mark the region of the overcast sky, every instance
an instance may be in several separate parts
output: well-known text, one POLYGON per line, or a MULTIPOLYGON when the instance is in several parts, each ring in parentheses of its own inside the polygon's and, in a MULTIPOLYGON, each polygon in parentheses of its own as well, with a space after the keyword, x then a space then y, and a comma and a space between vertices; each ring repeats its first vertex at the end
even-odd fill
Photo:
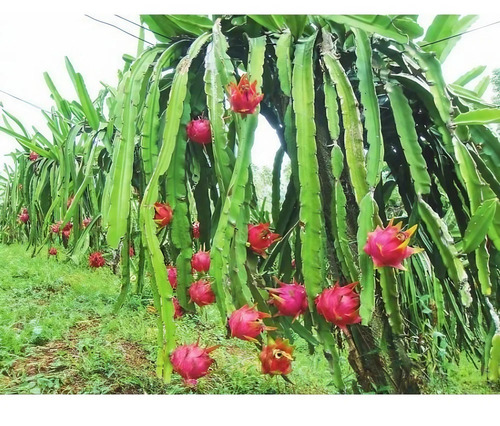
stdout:
MULTIPOLYGON (((92 98, 96 97, 103 81, 115 87, 117 80, 117 70, 122 67, 122 54, 135 55, 138 40, 112 27, 93 21, 79 11, 60 11, 55 14, 26 13, 21 16, 5 13, 0 14, 0 89, 31 102, 45 109, 50 109, 53 103, 43 78, 43 72, 47 71, 64 98, 72 100, 77 98, 65 67, 64 56, 68 56, 76 70, 82 74, 92 98)), ((443 65, 446 82, 452 82, 463 73, 478 65, 488 65, 487 72, 500 67, 500 52, 498 45, 500 38, 500 24, 464 35, 443 65)), ((259 165, 271 165, 278 145, 277 138, 261 116, 253 154, 253 161, 259 165)), ((7 110, 19 118, 30 129, 32 124, 46 134, 44 120, 40 111, 0 92, 0 101, 7 110)), ((137 27, 118 18, 110 13, 88 13, 94 17, 114 24, 134 34, 138 34, 137 27)), ((17 142, 0 132, 0 170, 3 170, 3 162, 11 160, 4 155, 17 148, 17 142)), ((500 20, 500 13, 494 12, 480 16, 473 28, 500 20)), ((419 22, 425 29, 432 20, 432 15, 421 15, 419 22)), ((121 16, 139 23, 138 14, 125 13, 121 16)))

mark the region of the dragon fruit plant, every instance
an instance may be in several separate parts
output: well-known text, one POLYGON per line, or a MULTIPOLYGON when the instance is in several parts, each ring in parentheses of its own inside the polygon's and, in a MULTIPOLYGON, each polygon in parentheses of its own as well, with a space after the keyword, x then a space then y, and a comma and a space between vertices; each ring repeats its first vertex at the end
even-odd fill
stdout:
MULTIPOLYGON (((485 363, 492 352, 495 367, 498 351, 492 351, 491 324, 500 307, 500 204, 499 139, 489 123, 496 110, 480 98, 486 83, 468 84, 479 75, 479 67, 447 85, 440 66, 457 40, 455 28, 466 31, 475 17, 438 17, 425 33, 414 15, 198 15, 187 25, 178 25, 178 15, 141 15, 142 24, 156 31, 159 41, 128 63, 118 82, 91 100, 82 78, 68 65, 71 81, 79 81, 76 102, 63 98, 48 75, 44 75, 55 102, 54 113, 44 115, 49 133, 27 138, 9 114, 0 129, 24 146, 14 157, 16 163, 0 180, 0 242, 27 242, 32 247, 47 247, 47 241, 60 234, 68 259, 86 258, 88 252, 122 253, 108 262, 122 272, 122 302, 131 288, 140 294, 150 280, 158 317, 158 373, 166 383, 174 369, 189 383, 205 375, 212 362, 206 349, 183 349, 175 356, 179 307, 188 312, 213 302, 220 322, 227 324, 233 337, 254 342, 268 341, 260 351, 263 372, 287 376, 292 356, 282 338, 294 332, 316 351, 326 354, 338 392, 347 390, 338 347, 349 351, 347 358, 362 391, 419 392, 418 372, 441 369, 443 356, 448 361, 461 350, 485 363), (279 138, 269 179, 270 195, 264 200, 255 174, 257 126, 266 119, 279 138), (137 285, 130 286, 130 275, 137 276, 137 285), (289 162, 291 173, 281 173, 289 162)), ((106 261, 96 254, 88 264, 103 267, 106 261)))

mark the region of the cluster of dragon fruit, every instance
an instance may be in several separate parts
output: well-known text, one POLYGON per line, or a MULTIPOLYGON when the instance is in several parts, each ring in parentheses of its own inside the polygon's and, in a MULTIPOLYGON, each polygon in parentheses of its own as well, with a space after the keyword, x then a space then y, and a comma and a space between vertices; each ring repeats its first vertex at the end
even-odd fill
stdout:
MULTIPOLYGON (((349 325, 360 323, 361 318, 359 314, 360 298, 356 290, 357 282, 341 285, 337 282, 333 287, 326 288, 313 299, 314 307, 309 306, 310 302, 303 284, 297 282, 285 283, 276 279, 277 287, 267 289, 269 296, 268 303, 274 306, 278 312, 274 315, 291 317, 293 322, 312 307, 328 322, 334 325, 347 334, 349 325)), ((287 375, 292 371, 293 353, 294 349, 287 339, 267 337, 267 344, 261 344, 259 338, 263 332, 275 330, 275 327, 266 326, 263 320, 271 315, 257 310, 256 306, 244 306, 232 312, 228 321, 231 337, 256 343, 261 346, 260 359, 262 373, 270 375, 287 375)), ((394 225, 392 219, 384 229, 378 225, 374 231, 369 233, 364 250, 372 259, 376 268, 389 267, 405 270, 402 261, 422 249, 409 247, 409 241, 416 229, 417 225, 403 232, 401 222, 394 225)), ((198 379, 207 375, 214 360, 209 354, 219 346, 201 348, 197 342, 179 346, 169 355, 174 369, 183 379, 185 384, 191 387, 196 386, 198 379)), ((198 279, 189 286, 190 301, 200 307, 215 303, 216 296, 212 289, 208 272, 210 268, 210 251, 199 250, 191 259, 192 271, 198 279)), ((253 114, 263 98, 263 94, 257 94, 256 81, 250 84, 247 75, 243 75, 238 84, 231 83, 228 88, 231 110, 242 115, 253 114)), ((282 237, 278 234, 271 232, 269 223, 248 224, 248 238, 247 247, 257 255, 265 258, 270 247, 282 237)), ((186 129, 189 140, 195 143, 204 145, 212 142, 211 127, 208 119, 198 117, 189 122, 186 129)), ((173 216, 173 210, 168 203, 156 202, 154 220, 160 230, 171 223, 173 216)), ((63 241, 69 238, 73 225, 70 221, 61 229, 61 221, 50 226, 53 234, 61 234, 63 241)), ((97 268, 105 266, 106 262, 101 252, 94 252, 89 255, 88 262, 90 267, 97 268)), ((168 280, 173 289, 177 289, 177 269, 173 266, 167 266, 168 280)), ((184 311, 174 296, 173 301, 175 310, 174 319, 182 318, 184 311)), ((28 209, 24 208, 19 216, 19 223, 29 223, 28 209)), ((199 221, 192 224, 192 236, 196 239, 200 237, 199 221)), ((49 256, 57 256, 57 249, 51 246, 48 251, 49 256)), ((82 228, 86 228, 91 222, 92 218, 85 218, 82 223, 82 228)), ((32 152, 29 157, 32 162, 38 160, 38 154, 32 152)), ((132 245, 129 250, 130 257, 135 254, 132 245)), ((68 201, 68 209, 73 201, 71 197, 68 201)))

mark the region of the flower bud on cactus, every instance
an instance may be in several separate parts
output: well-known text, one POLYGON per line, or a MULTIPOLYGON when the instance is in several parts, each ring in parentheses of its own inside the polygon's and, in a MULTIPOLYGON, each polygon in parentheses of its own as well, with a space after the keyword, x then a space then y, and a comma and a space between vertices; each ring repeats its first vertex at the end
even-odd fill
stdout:
POLYGON ((261 319, 271 317, 268 313, 261 312, 254 308, 249 307, 248 305, 244 305, 243 307, 233 312, 228 321, 231 332, 231 336, 244 340, 253 341, 257 341, 256 338, 263 330, 275 330, 275 328, 266 326, 261 319))
POLYGON ((73 195, 69 197, 67 201, 67 208, 69 209, 72 203, 73 203, 74 197, 73 195))
POLYGON ((321 294, 316 297, 315 302, 318 311, 327 321, 336 325, 344 331, 347 331, 347 325, 354 324, 361 322, 361 317, 359 316, 360 296, 352 289, 358 284, 357 282, 341 287, 337 282, 334 287, 323 290, 321 294))
POLYGON ((291 316, 294 320, 306 311, 308 306, 307 295, 304 286, 295 282, 291 284, 284 283, 276 280, 280 287, 278 288, 268 288, 271 298, 268 303, 275 305, 278 310, 278 315, 285 316, 291 316))
POLYGON ((280 235, 276 233, 272 233, 269 229, 270 223, 260 223, 256 225, 248 224, 248 245, 255 253, 260 255, 265 258, 268 254, 264 251, 276 241, 280 239, 280 235))
POLYGON ((174 319, 177 319, 183 316, 184 315, 184 311, 176 297, 173 297, 172 300, 174 307, 174 319))
POLYGON ((200 307, 211 304, 215 302, 215 295, 212 290, 210 282, 204 279, 195 282, 190 286, 189 290, 190 300, 200 307))
POLYGON ((275 342, 272 338, 268 337, 268 344, 263 347, 259 357, 261 362, 261 370, 263 374, 278 375, 284 375, 289 374, 292 370, 291 363, 293 360, 292 356, 294 348, 290 346, 288 340, 279 338, 275 342))
POLYGON ((133 246, 131 244, 129 247, 129 257, 134 257, 135 255, 135 251, 133 246))
POLYGON ((56 256, 57 254, 57 249, 55 247, 51 247, 50 249, 49 247, 48 254, 51 256, 56 256))
POLYGON ((154 220, 158 227, 162 228, 166 226, 171 222, 173 215, 173 211, 168 203, 161 203, 157 202, 154 204, 155 212, 154 220))
POLYGON ((18 220, 23 223, 25 224, 29 221, 29 217, 28 210, 27 208, 23 208, 21 214, 18 215, 18 220))
POLYGON ((87 228, 90 223, 91 223, 92 219, 93 218, 84 218, 82 222, 82 226, 84 229, 87 228))
POLYGON ((415 253, 422 251, 422 249, 408 246, 410 238, 416 230, 417 224, 406 231, 401 231, 402 221, 393 226, 393 219, 386 225, 388 226, 382 229, 378 225, 373 232, 368 233, 367 243, 364 247, 364 251, 372 257, 375 267, 381 267, 388 266, 403 270, 406 270, 402 264, 402 261, 415 253))
POLYGON ((165 267, 167 268, 168 280, 171 286, 174 290, 177 288, 177 271, 176 267, 170 266, 165 267))
POLYGON ((191 261, 191 265, 194 270, 198 272, 208 272, 210 268, 210 253, 209 251, 205 252, 200 250, 199 252, 195 253, 192 257, 191 261))
POLYGON ((210 121, 207 119, 199 118, 190 121, 187 125, 186 129, 188 138, 192 141, 199 144, 203 145, 211 143, 211 134, 210 121))
POLYGON ((31 161, 35 161, 39 158, 39 154, 35 153, 37 152, 31 151, 29 156, 29 160, 31 161))
POLYGON ((192 225, 192 232, 193 238, 198 239, 200 238, 200 223, 197 221, 195 221, 192 225))
POLYGON ((100 252, 94 252, 89 255, 89 266, 93 268, 99 268, 105 265, 105 260, 100 252))
POLYGON ((256 89, 257 81, 255 80, 250 84, 247 73, 241 76, 238 86, 232 82, 229 85, 229 100, 231 105, 231 109, 235 112, 240 113, 243 115, 254 113, 257 107, 264 97, 264 94, 258 94, 256 89))
POLYGON ((207 348, 201 348, 197 343, 191 344, 178 346, 170 355, 170 359, 172 363, 174 371, 178 373, 184 380, 185 385, 192 387, 196 385, 198 379, 208 374, 208 369, 214 361, 208 354, 219 346, 215 346, 207 348))

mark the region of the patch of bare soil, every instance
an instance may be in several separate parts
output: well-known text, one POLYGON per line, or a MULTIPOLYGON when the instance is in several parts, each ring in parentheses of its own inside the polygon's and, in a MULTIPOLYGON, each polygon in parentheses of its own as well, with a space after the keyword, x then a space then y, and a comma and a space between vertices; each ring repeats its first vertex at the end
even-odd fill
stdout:
MULTIPOLYGON (((141 346, 136 343, 124 340, 121 340, 115 343, 115 344, 123 353, 125 363, 135 371, 141 371, 152 378, 156 377, 154 372, 155 370, 154 362, 147 359, 147 353, 141 346)), ((119 383, 113 383, 111 387, 110 392, 114 394, 140 394, 144 393, 141 387, 133 384, 119 383)))
POLYGON ((146 368, 151 371, 152 376, 153 375, 151 367, 154 363, 147 359, 147 353, 142 347, 137 344, 133 342, 123 340, 118 342, 118 345, 121 351, 123 352, 125 361, 130 367, 139 369, 142 368, 146 368))
POLYGON ((60 361, 62 357, 70 357, 77 356, 78 354, 75 348, 70 345, 68 341, 58 340, 48 342, 48 343, 42 346, 37 346, 27 358, 21 359, 15 362, 12 368, 14 375, 19 376, 23 375, 32 376, 41 373, 49 373, 61 370, 68 367, 56 361, 60 361), (56 367, 52 365, 56 363, 56 367))

